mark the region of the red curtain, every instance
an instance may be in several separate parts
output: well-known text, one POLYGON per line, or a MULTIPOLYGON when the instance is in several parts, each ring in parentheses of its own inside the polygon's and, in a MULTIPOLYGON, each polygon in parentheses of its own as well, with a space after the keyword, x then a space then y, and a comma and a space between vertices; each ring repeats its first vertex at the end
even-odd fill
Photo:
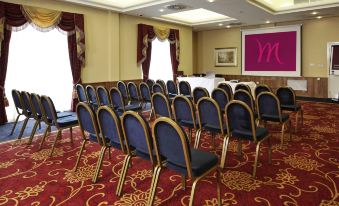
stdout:
POLYGON ((179 63, 179 50, 180 52, 179 43, 179 30, 177 30, 171 29, 170 32, 169 38, 168 38, 171 43, 170 44, 170 51, 172 67, 173 77, 173 81, 175 81, 176 83, 177 74, 179 63))
POLYGON ((9 46, 11 35, 11 31, 7 30, 5 30, 4 34, 4 38, 1 45, 1 49, 0 68, 0 124, 3 124, 7 122, 7 119, 5 107, 5 98, 4 100, 5 94, 5 87, 4 89, 6 75, 7 69, 8 56, 9 46))

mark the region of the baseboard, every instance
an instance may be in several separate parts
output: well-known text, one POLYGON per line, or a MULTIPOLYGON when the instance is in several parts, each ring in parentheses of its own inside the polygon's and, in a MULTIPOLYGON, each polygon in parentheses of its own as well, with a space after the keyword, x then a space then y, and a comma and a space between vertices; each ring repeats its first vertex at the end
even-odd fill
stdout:
POLYGON ((297 96, 296 99, 299 100, 307 101, 318 102, 333 103, 338 103, 339 105, 339 103, 338 99, 324 98, 311 97, 297 96))

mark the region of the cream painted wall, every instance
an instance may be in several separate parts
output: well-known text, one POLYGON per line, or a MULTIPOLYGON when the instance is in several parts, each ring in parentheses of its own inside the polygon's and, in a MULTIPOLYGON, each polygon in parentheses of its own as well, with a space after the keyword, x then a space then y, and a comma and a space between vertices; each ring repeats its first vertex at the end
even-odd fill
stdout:
MULTIPOLYGON (((220 74, 226 74, 241 75, 241 33, 239 28, 235 28, 233 29, 227 29, 197 32, 194 36, 198 39, 193 40, 197 43, 196 49, 197 57, 195 59, 196 68, 195 73, 204 73, 208 71, 214 71, 220 74), (226 47, 238 47, 238 67, 214 67, 214 48, 223 48, 226 47)), ((302 24, 302 76, 307 77, 327 77, 328 72, 327 63, 327 42, 339 42, 339 17, 335 17, 331 18, 328 18, 295 22, 289 22, 276 24, 276 26, 285 25, 302 24)))
POLYGON ((193 59, 192 55, 193 51, 192 42, 192 29, 188 27, 165 23, 148 19, 136 17, 120 14, 110 11, 88 7, 73 4, 57 1, 36 0, 32 1, 22 0, 1 0, 7 2, 33 6, 84 14, 85 18, 86 52, 86 65, 82 72, 82 79, 84 83, 111 81, 122 79, 124 80, 141 78, 141 70, 136 63, 137 23, 142 23, 154 25, 160 25, 168 27, 175 28, 180 30, 180 39, 181 49, 179 70, 183 70, 188 74, 193 74, 193 59))

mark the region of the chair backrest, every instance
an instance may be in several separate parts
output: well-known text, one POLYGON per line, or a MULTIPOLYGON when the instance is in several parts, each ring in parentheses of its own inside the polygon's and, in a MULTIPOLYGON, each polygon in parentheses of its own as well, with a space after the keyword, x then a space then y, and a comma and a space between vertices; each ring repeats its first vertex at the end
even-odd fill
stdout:
POLYGON ((296 103, 296 96, 294 90, 290 87, 279 87, 276 92, 278 98, 280 102, 280 104, 285 105, 295 105, 296 103))
POLYGON ((239 83, 241 84, 237 84, 235 87, 235 91, 236 91, 241 89, 246 91, 250 93, 251 93, 251 91, 250 87, 246 84, 239 83))
POLYGON ((163 89, 164 93, 165 92, 167 91, 165 82, 163 80, 159 79, 155 82, 159 84, 160 84, 163 89))
POLYGON ((127 84, 128 90, 128 92, 130 96, 131 101, 140 101, 139 91, 137 86, 134 82, 130 82, 127 84))
POLYGON ((109 139, 111 145, 120 145, 121 150, 125 153, 125 145, 122 132, 120 118, 116 112, 111 108, 107 106, 100 106, 97 112, 97 117, 99 126, 102 136, 103 140, 105 138, 109 139))
POLYGON ((145 102, 151 102, 151 92, 149 87, 146 83, 142 82, 139 84, 139 88, 142 99, 145 102))
POLYGON ((50 98, 50 97, 44 95, 42 96, 41 97, 41 104, 43 109, 45 113, 45 118, 46 116, 45 123, 48 124, 55 125, 56 127, 57 117, 56 110, 53 102, 50 98))
POLYGON ((203 97, 197 102, 198 113, 199 125, 201 129, 205 126, 220 128, 221 130, 222 136, 224 133, 223 120, 221 111, 217 102, 211 98, 207 97, 203 97))
POLYGON ((125 83, 126 82, 120 81, 117 82, 117 87, 121 94, 124 99, 127 100, 129 95, 128 92, 127 87, 125 83))
POLYGON ((229 100, 232 100, 233 98, 233 92, 232 88, 229 84, 225 83, 220 83, 219 85, 218 83, 218 88, 223 89, 227 94, 229 98, 229 100))
POLYGON ((124 138, 126 142, 127 153, 131 156, 131 151, 130 146, 138 151, 143 153, 144 154, 148 154, 151 161, 153 163, 155 162, 153 158, 153 140, 152 140, 149 126, 147 122, 144 118, 137 113, 133 111, 128 111, 123 114, 121 122, 122 124, 122 128, 124 136, 124 138))
POLYGON ((30 95, 29 93, 25 91, 21 91, 20 95, 23 103, 23 109, 25 116, 29 116, 29 113, 32 111, 30 99, 30 95))
POLYGON ((19 113, 18 109, 23 109, 23 104, 22 100, 23 101, 21 97, 20 92, 17 90, 13 89, 12 92, 12 97, 16 108, 19 113))
POLYGON ((196 120, 195 115, 195 111, 191 100, 185 96, 181 95, 177 95, 173 100, 174 113, 174 117, 175 121, 179 123, 183 121, 188 121, 193 123, 195 130, 196 128, 196 123, 195 125, 196 120))
POLYGON ((232 99, 237 100, 244 102, 245 103, 254 111, 255 107, 254 109, 254 101, 252 96, 248 91, 240 89, 241 90, 236 90, 234 94, 234 98, 232 99))
POLYGON ((151 79, 147 79, 146 82, 146 83, 150 89, 152 89, 154 84, 155 84, 155 81, 151 79))
POLYGON ((43 114, 42 109, 42 107, 40 97, 39 95, 32 93, 30 95, 30 100, 32 107, 32 114, 34 115, 34 119, 39 120, 37 119, 41 119, 43 114))
POLYGON ((87 96, 84 86, 81 84, 77 84, 76 87, 76 91, 79 103, 80 102, 88 102, 87 96))
POLYGON ((275 116, 279 116, 280 122, 282 122, 281 110, 280 106, 280 102, 278 98, 273 93, 269 92, 263 92, 259 94, 256 100, 256 102, 259 118, 260 118, 264 115, 275 116))
POLYGON ((98 96, 98 100, 100 105, 111 105, 111 102, 110 97, 108 91, 105 87, 101 86, 98 86, 96 89, 97 94, 98 96))
POLYGON ((218 104, 221 110, 223 111, 225 110, 225 106, 227 105, 230 100, 228 95, 225 90, 224 90, 220 88, 215 88, 212 92, 212 96, 211 94, 212 99, 214 99, 218 104))
POLYGON ((265 92, 272 92, 271 90, 267 85, 263 84, 258 84, 255 88, 255 98, 258 98, 256 97, 260 94, 258 93, 265 92))
POLYGON ((167 89, 167 93, 173 95, 177 95, 178 93, 178 91, 176 83, 172 80, 168 80, 166 84, 167 89))
POLYGON ((252 134, 253 139, 249 138, 248 140, 252 140, 257 141, 256 136, 256 129, 254 117, 252 109, 246 104, 244 102, 237 100, 232 100, 226 107, 226 123, 228 135, 230 136, 232 132, 237 131, 244 132, 252 134))
POLYGON ((196 87, 195 89, 194 87, 193 94, 193 100, 194 104, 198 104, 196 103, 198 102, 200 98, 205 97, 209 97, 209 93, 206 88, 200 87, 196 87))
POLYGON ((119 108, 124 108, 125 102, 123 97, 119 89, 115 87, 112 87, 109 92, 112 103, 113 106, 119 108))
POLYGON ((187 173, 188 177, 192 178, 191 159, 191 151, 189 145, 189 141, 186 134, 182 128, 175 122, 169 118, 162 117, 157 119, 156 119, 152 129, 152 134, 155 146, 156 154, 159 166, 161 166, 162 158, 166 158, 166 162, 176 165, 184 165, 187 169, 187 173))
POLYGON ((93 104, 97 104, 98 102, 98 100, 95 88, 91 85, 87 85, 86 88, 87 95, 89 102, 89 103, 93 104))
POLYGON ((95 136, 97 138, 97 142, 101 145, 103 145, 103 140, 100 136, 100 132, 95 114, 95 113, 91 107, 87 104, 82 102, 80 103, 78 103, 76 109, 77 116, 79 123, 80 128, 82 135, 85 139, 89 139, 86 137, 86 133, 88 133, 95 136))
POLYGON ((153 93, 160 93, 164 94, 164 92, 163 88, 159 83, 155 83, 152 88, 153 93))
POLYGON ((171 118, 171 108, 169 102, 167 98, 164 94, 160 93, 154 93, 152 96, 152 106, 156 117, 158 116, 167 117, 171 118))
POLYGON ((179 83, 179 93, 183 95, 190 96, 191 96, 191 88, 190 84, 186 81, 182 81, 180 82, 179 83))

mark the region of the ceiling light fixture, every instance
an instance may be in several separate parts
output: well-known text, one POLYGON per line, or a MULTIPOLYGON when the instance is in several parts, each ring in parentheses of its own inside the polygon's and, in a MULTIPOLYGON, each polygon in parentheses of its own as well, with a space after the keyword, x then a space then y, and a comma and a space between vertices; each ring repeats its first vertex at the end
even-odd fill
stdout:
POLYGON ((208 2, 212 3, 216 0, 207 0, 208 2))
POLYGON ((271 23, 268 19, 265 23, 269 24, 270 23, 271 23))
POLYGON ((314 11, 310 14, 315 15, 319 13, 320 12, 314 11))
POLYGON ((164 9, 159 9, 159 12, 164 12, 164 9))
POLYGON ((321 16, 317 16, 317 19, 321 19, 323 17, 321 16))
POLYGON ((221 23, 219 23, 218 26, 223 26, 223 24, 221 23))
POLYGON ((229 25, 227 25, 226 28, 231 28, 231 26, 229 25))

